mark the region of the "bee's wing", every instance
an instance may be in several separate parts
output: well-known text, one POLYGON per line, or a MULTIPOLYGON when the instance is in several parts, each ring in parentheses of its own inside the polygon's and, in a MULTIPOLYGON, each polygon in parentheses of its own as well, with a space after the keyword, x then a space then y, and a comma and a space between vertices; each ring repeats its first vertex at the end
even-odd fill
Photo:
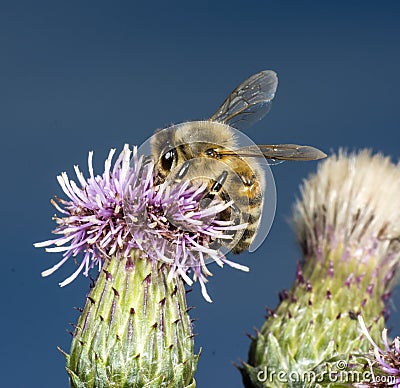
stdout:
POLYGON ((275 72, 270 70, 265 70, 253 75, 238 86, 227 98, 223 103, 210 118, 210 120, 224 123, 238 129, 244 129, 249 127, 256 122, 261 119, 269 112, 272 99, 274 98, 278 83, 278 79, 275 72))
POLYGON ((305 146, 293 144, 281 144, 279 145, 257 145, 245 147, 234 150, 216 150, 216 153, 221 156, 234 155, 242 157, 259 157, 263 156, 267 159, 278 160, 290 160, 299 161, 316 160, 324 158, 328 155, 318 149, 311 146, 305 146))

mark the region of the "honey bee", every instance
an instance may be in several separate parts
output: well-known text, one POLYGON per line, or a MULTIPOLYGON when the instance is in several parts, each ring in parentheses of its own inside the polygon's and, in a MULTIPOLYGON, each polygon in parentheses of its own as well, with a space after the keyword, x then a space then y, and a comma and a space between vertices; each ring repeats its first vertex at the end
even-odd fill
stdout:
POLYGON ((275 71, 265 70, 253 75, 240 84, 226 99, 207 121, 190 121, 157 131, 151 140, 151 153, 155 163, 156 183, 160 184, 173 175, 175 182, 184 179, 199 179, 207 182, 209 190, 200 203, 200 207, 206 208, 217 195, 225 201, 233 201, 232 205, 218 216, 223 220, 235 220, 235 223, 247 223, 246 229, 235 237, 229 249, 235 253, 239 253, 249 248, 259 228, 264 200, 265 178, 259 162, 261 157, 271 161, 294 160, 299 161, 320 159, 326 157, 325 153, 313 147, 291 144, 269 145, 250 145, 240 148, 237 143, 237 131, 248 127, 264 117, 268 113, 278 85, 278 79, 275 71))

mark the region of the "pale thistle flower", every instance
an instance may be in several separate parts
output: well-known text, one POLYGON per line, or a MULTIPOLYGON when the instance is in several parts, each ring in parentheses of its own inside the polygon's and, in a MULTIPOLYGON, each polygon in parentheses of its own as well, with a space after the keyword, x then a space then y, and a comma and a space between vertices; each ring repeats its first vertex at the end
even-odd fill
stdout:
POLYGON ((400 168, 391 163, 390 159, 379 154, 373 155, 367 149, 356 155, 351 153, 348 157, 345 152, 340 152, 337 157, 333 156, 321 164, 317 174, 306 181, 302 189, 302 200, 297 203, 294 213, 294 223, 297 237, 305 258, 323 260, 324 249, 338 247, 342 245, 344 249, 343 256, 355 255, 359 262, 366 262, 372 258, 377 261, 378 266, 386 266, 389 270, 385 279, 389 288, 394 274, 398 269, 400 254, 398 239, 400 235, 400 203, 398 195, 400 187, 400 168))
POLYGON ((362 151, 357 154, 340 152, 338 156, 332 156, 320 164, 317 172, 305 181, 301 191, 302 197, 294 207, 294 227, 303 255, 302 263, 298 265, 292 290, 282 293, 281 302, 275 310, 271 310, 270 315, 252 342, 247 363, 243 363, 241 370, 245 384, 249 387, 267 387, 283 386, 276 372, 282 370, 295 379, 286 382, 286 386, 315 386, 316 381, 326 386, 335 386, 339 383, 349 384, 354 381, 332 381, 328 371, 333 370, 340 362, 352 371, 357 364, 357 355, 366 353, 370 345, 366 338, 360 339, 357 316, 361 314, 370 325, 370 333, 374 335, 382 331, 388 311, 385 304, 397 279, 400 255, 399 243, 400 229, 400 203, 398 197, 400 190, 400 168, 381 155, 373 155, 368 151, 362 151), (259 379, 266 370, 270 379, 259 379))

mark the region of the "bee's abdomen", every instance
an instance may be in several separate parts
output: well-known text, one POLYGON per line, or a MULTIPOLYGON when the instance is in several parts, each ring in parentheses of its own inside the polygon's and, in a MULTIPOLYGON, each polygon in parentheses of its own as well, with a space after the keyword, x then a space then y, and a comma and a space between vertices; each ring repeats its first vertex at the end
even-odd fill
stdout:
POLYGON ((237 205, 241 212, 240 219, 240 223, 247 223, 247 226, 237 243, 232 250, 233 253, 240 253, 248 249, 254 239, 258 229, 262 212, 263 204, 263 194, 258 184, 256 183, 251 187, 249 187, 249 191, 251 191, 251 195, 243 196, 237 200, 237 205))
POLYGON ((259 226, 261 214, 261 207, 259 207, 250 214, 243 213, 243 221, 247 219, 247 223, 248 223, 247 227, 244 231, 239 240, 232 250, 232 252, 237 254, 247 250, 253 241, 257 232, 259 226))

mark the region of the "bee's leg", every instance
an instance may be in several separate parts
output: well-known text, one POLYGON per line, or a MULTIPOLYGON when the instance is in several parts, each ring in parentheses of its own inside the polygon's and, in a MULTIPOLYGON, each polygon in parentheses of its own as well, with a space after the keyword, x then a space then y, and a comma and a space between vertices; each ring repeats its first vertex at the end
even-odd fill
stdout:
POLYGON ((233 211, 236 215, 238 215, 242 212, 240 210, 235 203, 231 203, 233 204, 230 206, 233 211))
POLYGON ((203 209, 209 206, 212 201, 222 188, 223 185, 226 180, 228 173, 227 171, 223 171, 221 175, 216 179, 211 187, 210 191, 204 196, 200 202, 200 208, 203 209))
POLYGON ((190 161, 185 161, 182 165, 182 166, 178 172, 175 178, 175 182, 177 183, 181 182, 181 181, 186 175, 188 171, 190 165, 190 161))

